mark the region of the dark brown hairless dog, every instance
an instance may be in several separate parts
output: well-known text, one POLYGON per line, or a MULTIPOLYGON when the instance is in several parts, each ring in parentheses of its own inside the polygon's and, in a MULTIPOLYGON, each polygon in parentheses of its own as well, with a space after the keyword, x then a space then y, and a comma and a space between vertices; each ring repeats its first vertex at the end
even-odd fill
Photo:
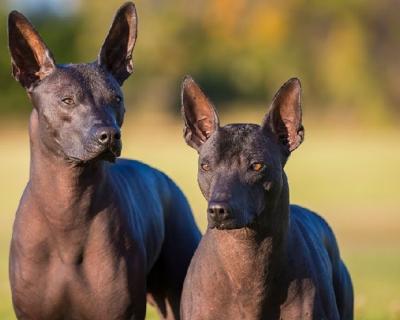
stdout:
POLYGON ((34 107, 30 119, 30 135, 31 153, 30 176, 16 215, 10 253, 10 277, 13 302, 17 318, 39 320, 54 319, 145 319, 146 296, 157 305, 161 318, 178 319, 181 290, 187 268, 200 236, 186 199, 174 183, 164 174, 144 164, 129 160, 116 160, 121 150, 120 130, 124 114, 123 96, 120 87, 132 71, 131 55, 136 39, 136 12, 133 3, 127 3, 118 10, 108 35, 102 47, 97 61, 86 64, 56 65, 50 52, 36 31, 23 15, 14 11, 9 16, 9 46, 12 58, 13 76, 25 87, 34 107))
POLYGON ((252 124, 233 124, 220 127, 214 107, 192 79, 185 78, 182 90, 182 110, 185 123, 185 138, 188 144, 199 152, 198 181, 202 192, 208 203, 208 228, 193 258, 185 281, 182 299, 181 315, 184 320, 303 319, 353 319, 353 295, 350 277, 340 257, 334 234, 326 222, 319 216, 304 208, 289 205, 289 187, 283 168, 291 152, 299 146, 305 133, 301 122, 300 85, 299 79, 292 79, 285 83, 275 96, 270 109, 261 126, 252 124))

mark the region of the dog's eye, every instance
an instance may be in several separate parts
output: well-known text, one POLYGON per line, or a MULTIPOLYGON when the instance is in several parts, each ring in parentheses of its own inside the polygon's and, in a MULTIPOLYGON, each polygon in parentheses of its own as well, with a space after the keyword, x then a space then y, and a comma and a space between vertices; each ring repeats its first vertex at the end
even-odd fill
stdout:
POLYGON ((122 99, 122 97, 118 95, 116 95, 115 98, 115 100, 117 103, 121 103, 122 99))
POLYGON ((263 163, 259 162, 255 162, 250 165, 250 168, 252 171, 259 172, 264 169, 265 165, 263 163))
POLYGON ((73 105, 74 104, 74 100, 70 97, 64 97, 63 99, 62 97, 62 102, 65 104, 69 105, 73 105))
POLYGON ((210 169, 210 165, 207 163, 203 163, 200 165, 203 171, 209 171, 210 169))

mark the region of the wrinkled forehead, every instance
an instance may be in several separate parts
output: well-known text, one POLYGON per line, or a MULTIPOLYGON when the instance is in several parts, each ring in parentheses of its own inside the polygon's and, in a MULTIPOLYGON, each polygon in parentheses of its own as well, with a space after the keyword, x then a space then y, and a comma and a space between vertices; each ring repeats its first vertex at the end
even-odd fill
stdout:
POLYGON ((217 162, 237 160, 253 160, 257 159, 261 161, 267 157, 269 153, 268 149, 269 141, 259 125, 253 124, 230 124, 218 129, 218 131, 210 137, 210 139, 205 142, 200 151, 201 156, 217 162))
POLYGON ((58 65, 56 71, 48 77, 44 79, 43 84, 46 85, 41 85, 39 89, 43 90, 43 88, 54 90, 62 90, 67 92, 70 91, 76 94, 87 92, 101 95, 111 93, 122 95, 121 90, 118 84, 114 78, 94 63, 92 64, 80 64, 58 65))

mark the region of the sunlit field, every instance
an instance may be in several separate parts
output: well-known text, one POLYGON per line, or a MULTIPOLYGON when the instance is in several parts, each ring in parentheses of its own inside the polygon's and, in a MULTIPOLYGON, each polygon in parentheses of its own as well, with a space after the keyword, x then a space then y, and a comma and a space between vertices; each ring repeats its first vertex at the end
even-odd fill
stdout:
MULTIPOLYGON (((387 320, 400 318, 400 199, 399 195, 400 167, 400 131, 379 128, 371 130, 341 128, 336 125, 308 124, 306 119, 306 139, 302 146, 294 152, 285 169, 289 178, 292 203, 303 205, 323 215, 334 229, 340 245, 343 258, 348 266, 354 282, 356 319, 387 320)), ((183 142, 181 124, 176 120, 155 116, 139 119, 133 115, 125 123, 123 133, 123 156, 141 160, 169 174, 187 195, 199 225, 203 231, 206 225, 205 212, 206 204, 199 191, 196 180, 197 154, 183 142)), ((0 127, 0 196, 0 320, 13 319, 8 280, 8 250, 13 218, 21 194, 28 178, 29 150, 27 123, 3 123, 0 127)), ((262 113, 244 116, 229 115, 221 116, 223 124, 229 121, 254 122, 262 117, 262 113)), ((149 310, 147 319, 157 319, 153 310, 149 310)))

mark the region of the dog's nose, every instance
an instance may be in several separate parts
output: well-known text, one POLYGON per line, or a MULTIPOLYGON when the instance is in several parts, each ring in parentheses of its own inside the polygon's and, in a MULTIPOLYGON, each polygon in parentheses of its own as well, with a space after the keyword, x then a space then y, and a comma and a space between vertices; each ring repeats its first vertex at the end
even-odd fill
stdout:
POLYGON ((229 218, 231 211, 228 204, 227 203, 217 202, 210 202, 208 206, 208 210, 207 210, 210 217, 212 219, 215 221, 221 222, 229 218))
POLYGON ((102 145, 106 145, 111 144, 115 141, 120 140, 121 136, 120 132, 117 128, 110 127, 104 128, 104 127, 98 129, 96 134, 98 142, 102 145))

